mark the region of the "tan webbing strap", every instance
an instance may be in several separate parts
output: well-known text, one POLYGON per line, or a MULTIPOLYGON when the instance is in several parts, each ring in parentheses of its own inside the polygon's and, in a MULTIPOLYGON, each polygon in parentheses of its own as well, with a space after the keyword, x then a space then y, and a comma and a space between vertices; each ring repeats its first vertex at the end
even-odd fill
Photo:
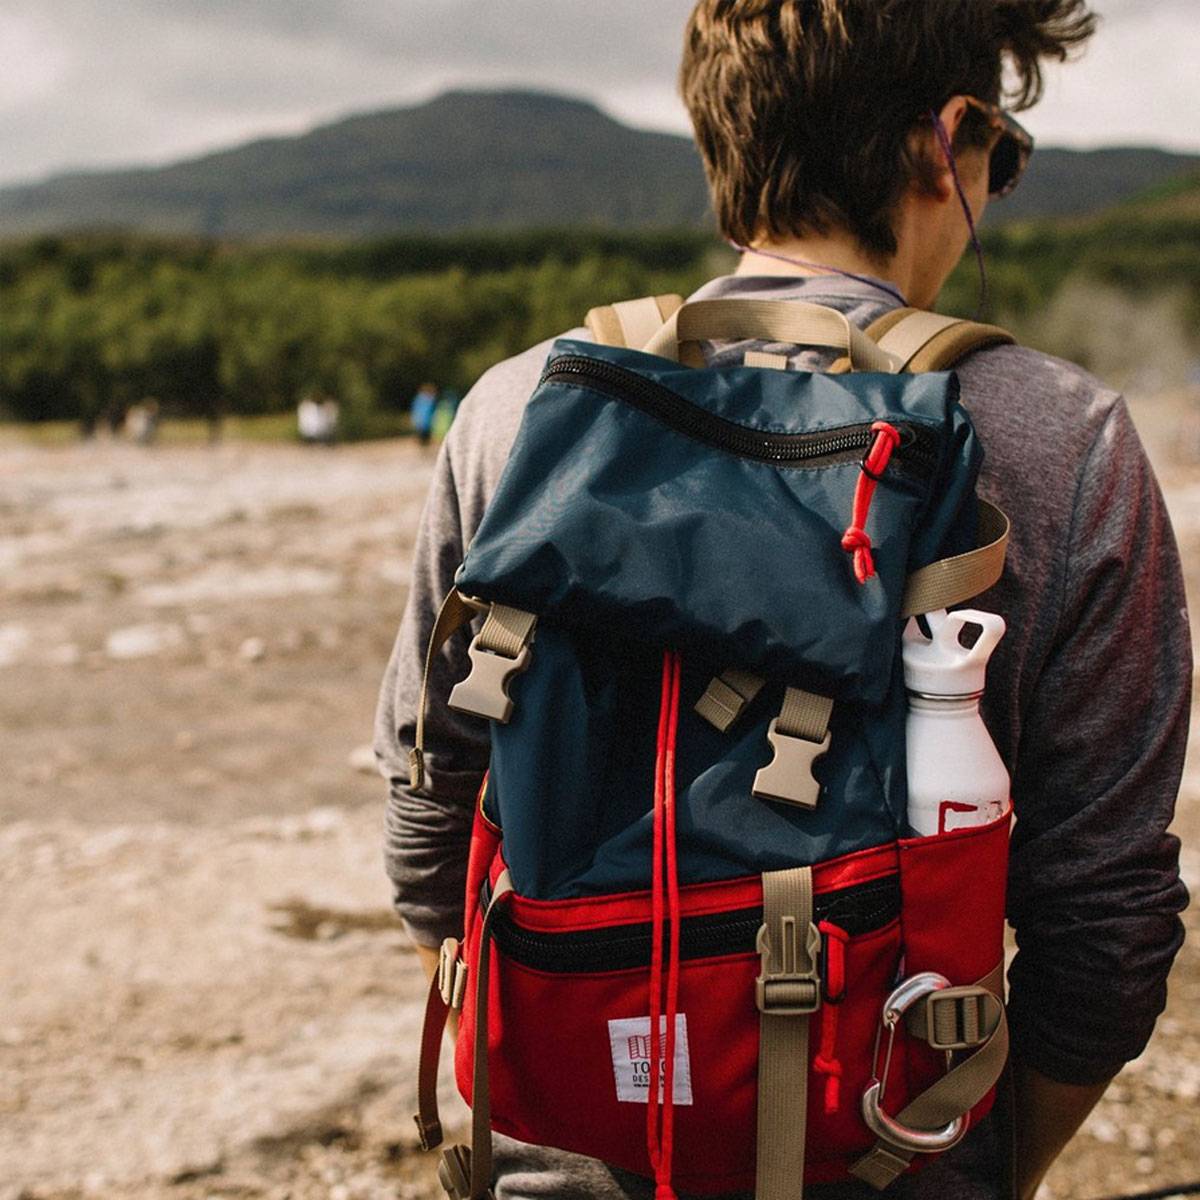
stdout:
POLYGON ((424 729, 428 698, 429 683, 434 660, 449 638, 471 620, 479 610, 468 602, 456 589, 452 589, 445 597, 439 611, 428 643, 417 710, 414 746, 409 755, 410 785, 418 791, 425 787, 424 753, 424 729))
POLYGON ((744 352, 743 361, 743 366, 767 369, 788 370, 788 357, 784 355, 754 350, 744 352))
POLYGON ((536 616, 523 610, 499 604, 492 604, 478 636, 477 644, 480 649, 509 658, 516 658, 528 642, 536 624, 536 616))
POLYGON ((864 331, 867 336, 878 343, 889 330, 908 316, 924 310, 908 307, 901 307, 889 310, 867 326, 864 331))
POLYGON ((902 370, 915 373, 949 369, 969 353, 993 345, 1014 343, 1012 335, 1000 327, 940 315, 911 308, 899 308, 888 311, 866 328, 866 335, 903 361, 902 370))
POLYGON ((980 594, 999 581, 1003 571, 1010 526, 1007 516, 998 508, 984 500, 978 500, 978 517, 977 548, 959 555, 939 560, 915 571, 907 578, 902 603, 902 617, 907 617, 953 606, 980 594))
POLYGON ((756 1200, 801 1200, 803 1189, 807 1108, 809 1017, 820 1006, 820 935, 813 921, 813 888, 811 867, 766 873, 762 876, 764 921, 756 937, 763 967, 756 986, 756 999, 760 1014, 757 1109, 756 1200))
POLYGON ((735 668, 729 668, 711 680, 705 691, 694 706, 694 711, 722 733, 727 731, 759 693, 766 682, 763 678, 746 671, 735 668))
POLYGON ((443 1135, 438 1106, 437 1089, 441 1044, 448 1014, 448 1008, 442 995, 438 974, 434 973, 431 979, 423 1021, 419 1055, 418 1076, 418 1113, 414 1116, 422 1150, 430 1150, 441 1144, 443 1135))
POLYGON ((831 699, 796 688, 789 687, 785 691, 781 711, 777 721, 777 731, 788 736, 802 738, 814 742, 822 742, 827 734, 833 703, 831 699))
POLYGON ((1015 343, 1014 337, 1002 328, 969 322, 959 322, 932 337, 911 359, 906 369, 915 373, 948 369, 974 351, 991 346, 1015 343))
POLYGON ((475 985, 475 1020, 473 1054, 471 1148, 457 1146, 444 1153, 438 1177, 452 1200, 483 1200, 491 1195, 492 1151, 488 1049, 488 1023, 491 944, 495 919, 501 904, 513 891, 510 873, 506 870, 497 878, 481 929, 475 985))
POLYGON ((599 344, 620 347, 625 345, 623 331, 614 307, 609 305, 595 307, 588 311, 585 320, 585 324, 593 341, 599 344))
MULTIPOLYGON (((1009 1042, 1007 1023, 1001 998, 1003 994, 1003 962, 974 986, 990 994, 995 1003, 997 1015, 994 1030, 978 1050, 960 1062, 907 1105, 895 1119, 906 1128, 923 1131, 937 1129, 964 1115, 980 1102, 1001 1076, 1007 1059, 1009 1042)), ((880 1190, 889 1186, 911 1163, 916 1152, 878 1139, 874 1147, 850 1168, 851 1174, 880 1190)))
POLYGON ((676 294, 665 294, 658 296, 641 298, 593 308, 586 314, 585 323, 593 339, 600 344, 640 349, 683 303, 682 297, 676 294))
POLYGON ((963 323, 961 319, 927 311, 915 311, 898 322, 881 337, 876 339, 878 345, 897 357, 906 366, 930 340, 950 327, 963 323))
POLYGON ((854 369, 894 372, 899 364, 836 310, 803 302, 727 299, 686 302, 644 347, 646 351, 686 363, 695 362, 697 344, 704 341, 750 339, 794 345, 828 346, 846 351, 854 369))
POLYGON ((625 347, 641 348, 661 326, 670 314, 663 315, 655 297, 643 298, 619 302, 613 305, 622 330, 625 347))

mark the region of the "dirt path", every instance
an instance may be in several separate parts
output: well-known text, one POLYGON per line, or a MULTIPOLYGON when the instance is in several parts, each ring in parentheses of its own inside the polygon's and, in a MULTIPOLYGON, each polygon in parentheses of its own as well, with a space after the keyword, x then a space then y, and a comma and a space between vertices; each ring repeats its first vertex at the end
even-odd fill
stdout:
MULTIPOLYGON (((410 1070, 423 983, 390 915, 380 858, 381 785, 365 755, 376 689, 404 599, 411 539, 431 461, 404 443, 324 450, 269 446, 143 450, 106 444, 38 451, 0 443, 0 959, 0 1200, 63 1200, 75 1196, 185 1200, 222 1196, 344 1200, 436 1196, 427 1161, 413 1152, 410 1070)), ((1081 1200, 1200 1176, 1200 957, 1192 939, 1173 976, 1170 1008, 1148 1053, 1120 1079, 1052 1179, 1047 1197, 1081 1200)), ((1176 456, 1179 399, 1140 406, 1193 572, 1200 572, 1200 466, 1176 456)), ((1200 756, 1193 756, 1180 817, 1191 884, 1200 886, 1200 756)))

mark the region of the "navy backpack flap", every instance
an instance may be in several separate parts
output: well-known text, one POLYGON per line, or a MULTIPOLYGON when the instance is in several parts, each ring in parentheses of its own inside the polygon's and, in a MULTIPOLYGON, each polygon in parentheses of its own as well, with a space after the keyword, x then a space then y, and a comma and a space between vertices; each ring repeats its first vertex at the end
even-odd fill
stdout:
POLYGON ((540 621, 576 629, 597 629, 749 670, 772 681, 809 689, 836 699, 879 704, 889 690, 905 578, 913 569, 971 545, 974 529, 973 487, 982 454, 950 373, 825 375, 754 368, 694 369, 639 352, 560 339, 528 407, 509 462, 460 570, 456 585, 463 593, 536 613, 540 621), (901 436, 873 499, 868 528, 877 575, 862 586, 842 545, 861 468, 878 420, 892 424, 901 436))

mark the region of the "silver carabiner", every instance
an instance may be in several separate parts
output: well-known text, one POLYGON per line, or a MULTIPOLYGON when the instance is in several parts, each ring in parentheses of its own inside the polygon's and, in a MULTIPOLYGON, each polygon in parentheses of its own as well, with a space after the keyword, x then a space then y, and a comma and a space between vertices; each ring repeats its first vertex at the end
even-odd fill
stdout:
MULTIPOLYGON (((960 1115, 938 1130, 915 1130, 902 1124, 884 1110, 882 1106, 893 1053, 896 1029, 904 1014, 918 1001, 935 992, 952 986, 947 978, 934 972, 923 972, 904 980, 894 989, 883 1006, 880 1025, 876 1032, 872 1063, 872 1079, 862 1098, 862 1115, 869 1128, 881 1139, 901 1149, 923 1153, 943 1151, 956 1144, 966 1132, 966 1118, 960 1115), (887 1046, 882 1072, 878 1070, 881 1035, 886 1028, 888 1036, 887 1046)), ((952 1057, 947 1051, 946 1060, 948 1070, 952 1057)))

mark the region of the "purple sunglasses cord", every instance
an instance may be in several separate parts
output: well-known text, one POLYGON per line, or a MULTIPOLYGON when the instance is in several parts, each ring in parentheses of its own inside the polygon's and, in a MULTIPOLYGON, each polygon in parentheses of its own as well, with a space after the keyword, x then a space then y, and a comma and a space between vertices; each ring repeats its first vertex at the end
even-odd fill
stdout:
POLYGON ((960 179, 951 143, 945 127, 937 113, 931 109, 929 115, 934 127, 936 135, 950 169, 956 191, 966 218, 978 267, 980 282, 980 293, 976 311, 976 319, 982 318, 988 299, 988 285, 983 250, 978 236, 975 222, 960 179))

